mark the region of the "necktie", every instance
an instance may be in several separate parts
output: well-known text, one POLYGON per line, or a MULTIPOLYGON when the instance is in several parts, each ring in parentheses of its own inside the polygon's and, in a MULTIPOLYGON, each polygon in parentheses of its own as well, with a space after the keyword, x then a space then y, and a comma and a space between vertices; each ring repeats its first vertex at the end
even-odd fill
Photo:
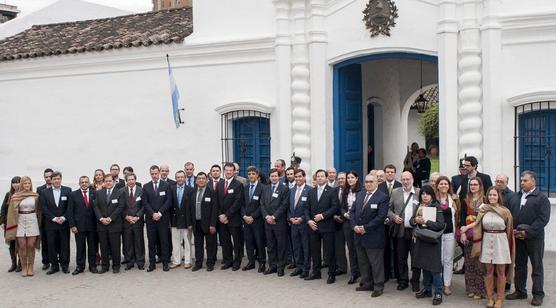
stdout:
POLYGON ((187 185, 191 187, 192 186, 191 183, 191 178, 188 178, 188 184, 187 185))
POLYGON ((215 180, 213 182, 213 188, 216 192, 218 182, 219 181, 215 180))
POLYGON ((295 198, 294 209, 297 205, 301 194, 302 189, 298 187, 296 193, 295 198))
POLYGON ((365 206, 369 200, 372 195, 372 193, 367 193, 365 198, 364 201, 363 206, 365 206))
POLYGON ((249 199, 251 200, 253 198, 254 190, 254 185, 252 184, 250 185, 249 194, 249 199))
POLYGON ((228 181, 225 181, 224 188, 224 194, 227 194, 228 188, 228 181))
POLYGON ((158 186, 158 182, 154 182, 154 191, 157 192, 158 186))
POLYGON ((89 207, 89 202, 87 194, 87 191, 83 191, 83 196, 86 208, 88 209, 89 207))
POLYGON ((318 189, 318 200, 319 202, 322 194, 322 189, 320 186, 318 189))
POLYGON ((276 188, 276 185, 272 185, 272 193, 274 193, 276 188))
POLYGON ((128 197, 128 201, 131 203, 133 202, 134 198, 133 188, 130 188, 130 192, 128 197))
POLYGON ((200 188, 197 192, 196 201, 196 203, 201 203, 202 200, 201 200, 203 193, 202 195, 202 191, 200 188))
POLYGON ((179 186, 178 187, 178 196, 177 194, 178 202, 178 206, 181 210, 182 206, 183 191, 183 187, 179 186))
POLYGON ((107 203, 109 201, 111 193, 111 189, 108 189, 107 192, 107 196, 106 194, 107 203))
POLYGON ((392 190, 392 184, 390 183, 388 183, 388 188, 389 196, 391 194, 392 190))

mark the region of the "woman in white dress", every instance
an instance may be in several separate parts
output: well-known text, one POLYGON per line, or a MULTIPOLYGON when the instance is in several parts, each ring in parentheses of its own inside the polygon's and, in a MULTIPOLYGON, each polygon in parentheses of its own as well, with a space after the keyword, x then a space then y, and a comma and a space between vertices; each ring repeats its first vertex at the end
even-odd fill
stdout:
POLYGON ((38 200, 38 194, 33 191, 32 183, 30 177, 24 176, 21 180, 18 190, 11 196, 9 204, 6 230, 7 238, 14 238, 17 240, 18 250, 22 265, 22 276, 33 276, 33 271, 35 255, 35 250, 41 242, 36 240, 40 234, 39 225, 40 210, 38 200))

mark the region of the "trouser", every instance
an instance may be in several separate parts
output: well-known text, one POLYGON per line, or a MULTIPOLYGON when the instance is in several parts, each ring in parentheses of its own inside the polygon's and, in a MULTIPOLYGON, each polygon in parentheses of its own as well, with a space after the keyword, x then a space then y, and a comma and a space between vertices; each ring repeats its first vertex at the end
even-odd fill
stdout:
POLYGON ((248 259, 250 263, 254 263, 256 260, 261 264, 265 264, 266 260, 266 253, 265 248, 266 244, 264 222, 260 219, 255 219, 252 224, 248 224, 244 223, 243 228, 244 235, 245 241, 245 247, 248 259))
POLYGON ((515 287, 516 291, 523 294, 527 294, 526 286, 528 258, 531 262, 532 268, 532 272, 531 276, 532 280, 532 295, 543 298, 545 294, 543 289, 544 275, 543 265, 544 245, 544 239, 524 239, 526 240, 516 239, 515 242, 516 246, 515 257, 515 287))
POLYGON ((211 234, 202 230, 201 224, 201 220, 197 220, 195 225, 194 232, 195 259, 195 264, 201 267, 203 262, 204 256, 204 250, 203 246, 206 245, 207 262, 206 263, 207 266, 214 266, 216 262, 217 247, 216 234, 211 234))
POLYGON ((443 234, 441 238, 442 243, 441 250, 441 257, 443 268, 443 272, 442 274, 444 286, 449 287, 451 286, 451 282, 453 273, 453 267, 454 251, 456 242, 454 233, 450 233, 446 234, 443 234))
POLYGON ((282 223, 282 225, 270 225, 265 222, 265 231, 267 242, 267 249, 269 262, 269 268, 284 269, 286 264, 286 251, 288 243, 287 232, 287 227, 286 223, 282 223))
POLYGON ((126 225, 124 230, 125 240, 123 244, 124 248, 124 257, 127 258, 127 264, 130 266, 136 264, 141 267, 145 265, 145 247, 143 221, 139 221, 131 226, 126 225))
POLYGON ((350 270, 352 276, 356 276, 360 275, 360 272, 358 264, 357 257, 356 249, 354 245, 354 232, 349 221, 346 221, 342 226, 344 234, 345 241, 347 245, 348 251, 350 270))
POLYGON ((17 266, 17 261, 16 244, 16 240, 13 240, 9 242, 9 251, 11 259, 12 264, 13 266, 17 266))
POLYGON ((291 230, 291 237, 293 246, 293 250, 294 258, 296 262, 296 269, 300 270, 304 272, 309 272, 310 268, 310 256, 309 231, 309 227, 304 223, 299 224, 292 224, 290 228, 291 230))
POLYGON ((335 250, 335 235, 334 231, 330 232, 322 232, 318 231, 310 230, 309 235, 311 251, 311 257, 313 265, 312 270, 314 274, 320 274, 322 257, 321 256, 321 242, 326 261, 328 262, 328 274, 334 277, 336 269, 335 250))
POLYGON ((180 264, 183 257, 185 264, 192 264, 192 232, 186 228, 184 229, 172 228, 172 243, 173 247, 172 256, 172 262, 176 264, 180 264))
POLYGON ((223 263, 226 265, 232 265, 236 267, 240 267, 243 256, 243 233, 240 226, 229 226, 229 224, 223 224, 219 222, 218 225, 218 230, 220 241, 222 247, 223 263))
POLYGON ((356 246, 357 256, 359 264, 359 268, 361 272, 361 283, 365 286, 369 287, 375 291, 382 291, 384 288, 384 249, 370 249, 360 246, 356 246))
POLYGON ((109 254, 109 250, 112 258, 112 269, 119 269, 121 261, 121 231, 115 232, 103 231, 99 231, 98 234, 100 246, 101 254, 101 265, 104 270, 108 270, 110 265, 109 254))
MULTIPOLYGON (((397 253, 396 254, 398 273, 398 284, 403 285, 407 285, 409 281, 408 266, 408 260, 409 254, 413 259, 414 247, 414 243, 412 239, 412 228, 405 228, 404 235, 402 238, 394 238, 397 253)), ((411 281, 412 285, 419 285, 421 269, 412 267, 411 269, 412 271, 411 281)))
MULTIPOLYGON (((167 257, 167 262, 169 263, 170 262, 174 247, 173 248, 172 230, 168 229, 167 235, 167 239, 166 241, 168 246, 167 248, 168 252, 167 257)), ((157 240, 156 245, 156 256, 158 256, 161 262, 163 262, 162 255, 162 251, 161 242, 157 240)))
MULTIPOLYGON (((49 258, 48 248, 47 233, 45 229, 45 223, 44 223, 40 225, 40 232, 41 248, 41 252, 42 264, 45 265, 50 263, 49 258)), ((44 222, 46 218, 45 218, 44 214, 42 217, 42 221, 44 222)))
POLYGON ((147 220, 147 235, 148 239, 149 259, 149 266, 154 267, 156 263, 156 257, 155 259, 157 245, 159 245, 160 253, 160 257, 164 265, 168 264, 169 256, 169 248, 168 239, 169 225, 167 220, 151 221, 147 220))
POLYGON ((76 250, 76 265, 78 269, 85 270, 85 256, 87 256, 87 261, 90 269, 96 266, 97 240, 97 231, 80 231, 75 234, 76 250))
POLYGON ((432 291, 432 290, 434 286, 434 294, 442 294, 443 286, 441 273, 439 272, 432 272, 425 270, 423 270, 423 285, 425 290, 428 291, 432 291))
POLYGON ((346 246, 346 242, 343 229, 343 225, 346 223, 344 223, 340 225, 342 226, 337 226, 338 228, 335 232, 335 248, 336 264, 337 270, 344 272, 347 272, 347 267, 346 246))
POLYGON ((67 268, 69 265, 70 243, 70 232, 69 228, 62 228, 64 229, 47 230, 47 238, 49 258, 50 265, 54 268, 58 268, 59 263, 63 268, 67 268))
POLYGON ((385 225, 384 231, 385 233, 385 238, 384 259, 384 263, 385 279, 397 278, 398 274, 396 266, 395 267, 396 261, 393 240, 390 234, 390 230, 391 226, 385 225))

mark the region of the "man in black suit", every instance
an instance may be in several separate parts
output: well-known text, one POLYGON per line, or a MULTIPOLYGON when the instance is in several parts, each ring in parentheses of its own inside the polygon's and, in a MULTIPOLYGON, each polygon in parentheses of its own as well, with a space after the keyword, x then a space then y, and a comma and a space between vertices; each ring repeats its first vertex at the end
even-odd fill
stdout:
POLYGON ((194 169, 195 170, 194 164, 191 162, 187 162, 184 164, 185 180, 185 184, 193 189, 196 184, 195 183, 194 169))
MULTIPOLYGON (((48 246, 45 227, 46 224, 43 222, 45 221, 44 210, 42 213, 42 219, 43 223, 40 226, 41 253, 42 259, 42 270, 48 270, 50 266, 48 251, 48 246)), ((39 194, 39 198, 44 190, 48 189, 52 186, 52 182, 51 178, 53 171, 51 168, 46 168, 43 173, 45 183, 41 186, 37 187, 37 193, 39 194)))
POLYGON ((459 173, 458 175, 452 176, 451 183, 452 181, 452 191, 456 194, 460 195, 463 183, 467 177, 467 170, 464 164, 465 160, 466 159, 460 159, 459 162, 459 168, 458 166, 459 173))
POLYGON ((340 210, 336 190, 327 185, 328 174, 325 170, 319 169, 316 173, 316 178, 317 186, 308 195, 308 203, 305 212, 305 217, 310 229, 310 243, 313 266, 311 274, 305 280, 321 279, 321 241, 328 263, 328 275, 327 284, 335 283, 336 260, 335 255, 335 229, 336 231, 335 221, 333 217, 338 214, 340 210))
POLYGON ((396 168, 393 164, 389 164, 384 167, 385 179, 385 181, 379 184, 378 187, 379 190, 388 196, 390 196, 391 193, 393 189, 397 188, 402 186, 401 182, 397 181, 395 177, 396 175, 396 168))
POLYGON ((264 219, 261 214, 261 207, 262 195, 265 185, 259 182, 259 170, 253 166, 247 168, 248 183, 245 187, 245 202, 241 209, 241 214, 243 221, 243 229, 245 240, 245 249, 247 253, 248 260, 248 264, 241 269, 244 271, 250 270, 255 268, 255 261, 259 261, 259 272, 264 272, 266 261, 266 254, 265 250, 266 242, 265 238, 264 219))
POLYGON ((139 270, 143 270, 145 263, 144 223, 144 209, 142 199, 143 192, 141 186, 137 185, 136 180, 136 175, 132 173, 125 174, 126 186, 122 189, 121 202, 123 206, 123 222, 124 236, 125 240, 123 242, 125 263, 126 265, 125 270, 131 270, 136 263, 139 270))
POLYGON ((207 260, 206 265, 209 272, 213 270, 216 260, 217 247, 216 236, 216 228, 218 211, 216 191, 211 189, 208 185, 208 180, 207 175, 203 172, 199 172, 196 177, 196 186, 191 193, 191 201, 189 205, 190 208, 188 218, 189 224, 192 228, 194 233, 195 257, 195 264, 191 271, 197 271, 202 268, 204 253, 203 245, 206 241, 206 246, 207 260))
MULTIPOLYGON (((128 174, 134 174, 134 169, 130 166, 125 166, 122 171, 124 175, 124 180, 127 186, 127 181, 125 181, 126 178, 128 174)), ((142 184, 139 182, 135 181, 135 185, 139 186, 137 187, 142 187, 142 184)))
POLYGON ((244 191, 243 186, 234 176, 235 167, 233 163, 228 162, 224 166, 225 181, 220 183, 217 189, 217 193, 219 209, 219 220, 218 229, 220 241, 222 246, 223 262, 222 271, 231 267, 234 272, 240 268, 243 255, 243 233, 241 229, 242 225, 241 220, 241 208, 244 202, 244 191))
POLYGON ((97 272, 96 264, 97 242, 96 218, 93 207, 95 194, 94 191, 89 189, 90 181, 86 175, 79 178, 79 184, 80 188, 72 192, 69 199, 69 204, 68 219, 71 232, 74 233, 76 245, 76 268, 72 275, 77 275, 83 272, 85 268, 85 256, 86 254, 89 267, 89 270, 92 274, 97 272))
POLYGON ((110 167, 110 173, 113 177, 114 184, 114 188, 119 189, 124 187, 125 186, 125 182, 124 179, 119 178, 120 168, 121 167, 117 164, 112 164, 110 167))
POLYGON ((171 220, 173 248, 172 257, 170 268, 176 268, 182 264, 182 257, 185 261, 184 268, 188 269, 192 267, 192 258, 191 254, 192 248, 192 228, 189 228, 188 218, 190 207, 191 197, 191 193, 193 189, 185 184, 185 175, 184 171, 180 170, 175 173, 176 182, 176 186, 170 186, 170 191, 172 203, 171 210, 171 220))
POLYGON ((69 245, 70 234, 69 225, 67 217, 69 217, 68 204, 71 193, 71 188, 61 185, 62 175, 59 171, 54 171, 51 176, 52 182, 52 186, 42 192, 41 203, 41 207, 44 213, 45 219, 45 230, 47 234, 47 238, 49 257, 51 267, 47 274, 49 275, 58 272, 60 263, 63 273, 69 273, 69 259, 70 249, 69 245))
POLYGON ((209 181, 208 186, 215 191, 216 191, 219 183, 224 181, 224 180, 221 176, 221 169, 220 165, 216 164, 215 164, 211 166, 210 171, 210 177, 209 181))
POLYGON ((300 169, 296 169, 294 173, 296 184, 294 188, 290 189, 290 199, 288 208, 288 220, 291 225, 291 236, 294 258, 296 262, 296 269, 289 276, 295 276, 299 275, 302 280, 309 275, 310 265, 309 231, 305 217, 305 209, 307 206, 307 197, 312 188, 306 184, 306 175, 304 170, 300 169))
POLYGON ((94 202, 94 210, 97 221, 97 229, 99 240, 102 259, 102 267, 99 273, 101 274, 106 273, 109 269, 110 264, 109 255, 112 257, 112 265, 113 273, 119 273, 120 269, 121 255, 121 235, 123 224, 122 220, 123 204, 121 198, 123 190, 117 189, 114 185, 113 177, 110 173, 104 176, 104 188, 96 192, 94 202))
POLYGON ((156 248, 157 242, 160 243, 161 253, 161 257, 164 271, 169 271, 169 266, 168 262, 169 258, 168 234, 170 226, 170 216, 171 201, 169 185, 168 183, 160 181, 160 170, 158 166, 154 165, 150 167, 150 175, 152 180, 144 185, 143 190, 143 196, 142 200, 146 214, 147 233, 149 252, 149 266, 147 270, 149 272, 156 270, 156 248))
POLYGON ((279 181, 278 169, 271 169, 269 173, 270 185, 264 188, 260 207, 262 216, 265 221, 264 225, 267 242, 267 247, 269 258, 269 268, 263 273, 266 275, 276 273, 280 277, 284 276, 284 270, 286 263, 286 251, 288 243, 288 233, 287 214, 289 198, 289 189, 284 183, 279 181))
POLYGON ((160 181, 162 181, 166 182, 172 186, 176 185, 176 181, 168 177, 170 172, 169 167, 167 164, 164 164, 160 165, 160 181))

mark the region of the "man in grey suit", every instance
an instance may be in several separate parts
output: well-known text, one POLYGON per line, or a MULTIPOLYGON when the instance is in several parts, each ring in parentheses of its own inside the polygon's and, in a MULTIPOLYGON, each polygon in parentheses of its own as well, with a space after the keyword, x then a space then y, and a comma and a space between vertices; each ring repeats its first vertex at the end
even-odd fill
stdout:
MULTIPOLYGON (((408 288, 408 253, 413 254, 412 229, 409 221, 417 209, 419 204, 418 200, 419 188, 413 187, 413 177, 410 172, 406 171, 402 173, 401 179, 402 187, 395 188, 390 195, 388 217, 393 224, 390 229, 397 255, 396 265, 398 270, 398 290, 403 290, 408 288)), ((419 286, 420 270, 413 268, 411 281, 412 285, 412 290, 415 292, 419 291, 419 286)))
POLYGON ((124 256, 127 260, 125 270, 131 270, 136 263, 139 270, 144 270, 145 261, 144 221, 144 208, 141 201, 142 195, 142 187, 136 184, 136 175, 133 173, 129 173, 125 175, 126 185, 123 189, 120 199, 123 206, 124 228, 124 239, 123 244, 125 253, 124 256))

